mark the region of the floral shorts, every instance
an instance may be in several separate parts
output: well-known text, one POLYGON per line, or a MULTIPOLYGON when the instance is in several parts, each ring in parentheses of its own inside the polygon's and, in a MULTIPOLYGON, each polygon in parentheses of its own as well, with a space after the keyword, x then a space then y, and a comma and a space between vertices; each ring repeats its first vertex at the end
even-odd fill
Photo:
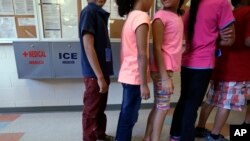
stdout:
POLYGON ((244 105, 246 105, 246 102, 245 95, 248 94, 250 95, 250 81, 238 82, 231 82, 233 81, 227 82, 220 82, 215 84, 213 81, 210 81, 210 88, 207 94, 207 98, 206 103, 219 107, 232 110, 241 111, 243 110, 244 105))
POLYGON ((171 94, 169 94, 166 92, 162 90, 162 80, 160 79, 160 75, 158 74, 154 74, 152 75, 154 90, 154 102, 156 106, 157 109, 162 110, 166 110, 170 108, 170 100, 171 94))

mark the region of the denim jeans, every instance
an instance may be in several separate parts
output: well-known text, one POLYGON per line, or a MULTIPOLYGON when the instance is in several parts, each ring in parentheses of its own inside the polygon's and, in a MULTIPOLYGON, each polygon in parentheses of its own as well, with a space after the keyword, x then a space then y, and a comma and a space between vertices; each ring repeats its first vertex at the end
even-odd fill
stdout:
POLYGON ((206 92, 210 79, 212 71, 212 69, 193 69, 182 67, 181 74, 181 94, 178 102, 174 111, 172 123, 170 131, 171 136, 177 136, 181 137, 179 141, 194 141, 195 135, 194 137, 195 123, 197 116, 197 111, 202 102, 206 92))
POLYGON ((120 113, 119 117, 117 130, 116 135, 116 141, 131 141, 132 135, 132 131, 134 126, 137 121, 139 115, 139 111, 141 103, 141 98, 140 87, 141 86, 137 85, 121 84, 123 85, 123 99, 120 113))

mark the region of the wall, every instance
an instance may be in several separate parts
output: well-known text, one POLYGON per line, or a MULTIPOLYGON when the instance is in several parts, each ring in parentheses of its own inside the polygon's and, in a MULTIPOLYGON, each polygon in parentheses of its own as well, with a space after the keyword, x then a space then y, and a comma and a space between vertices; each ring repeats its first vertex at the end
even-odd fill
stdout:
MULTIPOLYGON (((46 80, 42 79, 38 80, 24 79, 18 79, 13 46, 11 45, 0 45, 0 108, 19 107, 32 107, 55 106, 63 106, 82 105, 82 97, 84 89, 83 83, 82 79, 48 79, 46 80)), ((110 92, 108 102, 108 104, 121 104, 122 96, 122 89, 121 85, 114 80, 111 84, 110 88, 110 92)), ((176 94, 173 95, 172 100, 174 102, 176 102, 179 96, 179 84, 180 86, 179 78, 179 74, 175 74, 174 80, 175 84, 175 88, 176 94)), ((143 102, 144 103, 152 103, 153 99, 152 97, 151 99, 143 102)), ((152 95, 152 84, 150 83, 151 97, 152 95)))

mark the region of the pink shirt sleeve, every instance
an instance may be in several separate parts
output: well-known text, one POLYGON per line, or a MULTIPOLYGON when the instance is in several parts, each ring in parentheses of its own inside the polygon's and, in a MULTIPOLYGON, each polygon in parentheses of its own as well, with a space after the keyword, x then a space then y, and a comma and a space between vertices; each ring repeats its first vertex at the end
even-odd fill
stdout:
POLYGON ((132 30, 135 32, 138 27, 143 24, 145 24, 149 25, 150 21, 150 18, 149 17, 146 13, 144 14, 145 13, 138 15, 132 23, 132 30))
POLYGON ((154 16, 153 21, 157 19, 160 19, 164 26, 165 26, 166 21, 165 21, 163 17, 165 16, 162 12, 158 11, 154 16))
POLYGON ((218 10, 218 25, 220 29, 226 28, 229 25, 233 22, 235 21, 235 19, 233 15, 232 9, 230 4, 229 1, 226 0, 222 0, 218 10))

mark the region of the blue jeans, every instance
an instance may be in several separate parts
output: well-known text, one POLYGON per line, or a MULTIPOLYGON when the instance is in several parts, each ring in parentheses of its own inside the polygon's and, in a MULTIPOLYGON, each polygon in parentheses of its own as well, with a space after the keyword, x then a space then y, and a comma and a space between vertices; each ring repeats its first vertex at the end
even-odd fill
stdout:
POLYGON ((117 130, 116 135, 116 141, 131 141, 132 135, 132 131, 134 126, 137 121, 139 115, 139 111, 141 103, 141 98, 140 87, 141 86, 137 85, 121 84, 123 85, 123 99, 120 113, 119 117, 117 130))

